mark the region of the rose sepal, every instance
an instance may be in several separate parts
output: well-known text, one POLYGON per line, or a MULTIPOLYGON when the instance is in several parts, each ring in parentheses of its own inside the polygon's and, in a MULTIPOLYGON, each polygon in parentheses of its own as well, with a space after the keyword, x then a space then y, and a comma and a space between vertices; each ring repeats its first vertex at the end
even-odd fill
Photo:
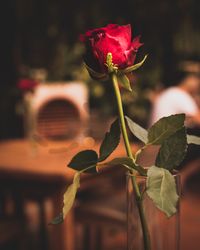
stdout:
POLYGON ((148 55, 145 55, 145 56, 142 61, 138 63, 126 68, 122 70, 119 70, 119 72, 123 73, 121 74, 126 74, 138 69, 139 68, 142 66, 146 59, 148 55))
POLYGON ((101 73, 96 71, 91 68, 85 63, 84 64, 90 75, 93 79, 100 80, 104 80, 108 79, 108 75, 104 74, 106 73, 101 73))
POLYGON ((127 90, 131 92, 132 92, 132 90, 130 82, 128 77, 124 74, 122 74, 119 70, 116 75, 120 85, 127 90))

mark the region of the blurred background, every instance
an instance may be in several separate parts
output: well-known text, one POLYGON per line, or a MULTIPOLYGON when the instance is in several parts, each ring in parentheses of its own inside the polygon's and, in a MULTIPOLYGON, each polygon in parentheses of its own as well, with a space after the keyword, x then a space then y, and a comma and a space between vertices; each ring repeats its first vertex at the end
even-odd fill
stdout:
MULTIPOLYGON (((27 241, 16 245, 16 239, 21 239, 19 235, 12 237, 8 235, 2 238, 2 249, 64 249, 68 250, 79 249, 95 250, 126 249, 125 206, 125 181, 121 181, 121 172, 117 173, 112 182, 103 175, 99 182, 90 180, 93 190, 89 184, 84 187, 77 200, 77 209, 72 217, 77 216, 77 224, 69 222, 65 228, 59 227, 58 235, 66 235, 66 228, 70 231, 76 224, 76 233, 80 240, 76 247, 73 240, 75 236, 71 234, 68 243, 62 245, 56 244, 59 236, 52 236, 56 230, 46 226, 52 215, 59 211, 59 204, 53 213, 51 203, 62 204, 62 199, 56 198, 62 193, 67 181, 71 182, 72 177, 64 172, 67 160, 79 149, 97 147, 105 132, 109 127, 111 122, 117 113, 113 95, 112 86, 109 82, 100 83, 91 79, 85 69, 83 63, 84 48, 79 39, 79 35, 90 29, 105 26, 109 23, 116 23, 121 25, 130 23, 132 27, 132 36, 141 35, 141 40, 144 44, 140 49, 136 59, 137 63, 148 53, 148 58, 143 67, 132 75, 131 82, 134 92, 130 94, 122 90, 125 113, 141 125, 147 128, 149 124, 152 104, 158 93, 162 90, 173 85, 176 80, 177 69, 191 69, 199 75, 200 69, 199 0, 154 0, 150 1, 138 0, 129 0, 122 2, 111 0, 92 1, 70 0, 7 0, 1 5, 0 14, 2 26, 1 30, 0 63, 0 167, 1 183, 0 198, 0 219, 4 211, 12 211, 16 196, 19 207, 16 218, 25 228, 22 234, 27 236, 27 241), (100 192, 100 198, 91 205, 92 211, 88 210, 87 206, 80 212, 81 204, 94 198, 94 190, 100 192), (109 201, 105 201, 106 190, 114 190, 118 183, 120 191, 109 201), (113 207, 112 211, 97 210, 95 204, 102 204, 102 199, 107 208, 113 207), (105 221, 103 233, 99 233, 98 220, 105 221), (90 223, 85 222, 90 214, 94 214, 94 221, 90 223), (91 229, 91 223, 98 226, 91 229), (54 197, 49 197, 50 189, 54 197), (88 224, 84 228, 77 225, 84 225, 88 224), (114 223, 115 227, 109 227, 114 223)), ((199 210, 200 200, 195 198, 199 195, 199 161, 194 163, 190 168, 184 166, 188 161, 182 165, 185 170, 184 180, 188 180, 188 184, 184 186, 189 201, 184 208, 185 213, 194 215, 193 219, 187 216, 187 224, 184 223, 183 236, 191 232, 192 243, 196 241, 196 230, 200 225, 200 217, 194 211, 188 211, 191 200, 196 202, 199 210), (196 215, 199 223, 192 221, 196 215)), ((187 249, 200 249, 195 245, 191 248, 191 242, 187 240, 182 245, 181 250, 187 249)), ((193 127, 193 131, 199 135, 199 123, 193 127)), ((196 102, 199 106, 199 91, 195 92, 196 102)), ((195 157, 199 154, 199 149, 195 148, 195 157)), ((135 138, 131 138, 134 145, 138 143, 135 138)), ((123 150, 119 149, 118 155, 121 155, 123 150)), ((190 154, 190 160, 195 158, 190 154)))
MULTIPOLYGON (((0 138, 19 137, 23 135, 20 116, 16 114, 16 105, 21 97, 20 92, 16 87, 17 81, 21 78, 30 77, 30 71, 34 69, 45 69, 47 81, 58 81, 81 80, 88 86, 91 108, 97 108, 105 116, 112 115, 115 111, 113 106, 108 105, 112 91, 108 91, 112 88, 107 84, 101 84, 90 80, 82 65, 83 46, 79 42, 79 35, 89 29, 104 26, 109 23, 128 24, 132 25, 133 36, 141 35, 141 40, 144 44, 137 56, 138 62, 145 54, 149 54, 149 58, 141 70, 136 73, 140 75, 135 85, 139 98, 131 98, 128 111, 144 124, 148 118, 149 99, 145 96, 147 88, 155 88, 160 84, 166 86, 171 85, 178 61, 185 60, 198 61, 200 53, 199 42, 200 38, 199 27, 198 8, 199 4, 197 0, 155 1, 148 3, 140 0, 128 1, 124 4, 114 1, 61 1, 33 1, 18 0, 5 2, 1 10, 2 29, 1 44, 1 87, 0 110, 2 119, 0 126, 0 138)), ((129 98, 125 98, 129 103, 129 98)))

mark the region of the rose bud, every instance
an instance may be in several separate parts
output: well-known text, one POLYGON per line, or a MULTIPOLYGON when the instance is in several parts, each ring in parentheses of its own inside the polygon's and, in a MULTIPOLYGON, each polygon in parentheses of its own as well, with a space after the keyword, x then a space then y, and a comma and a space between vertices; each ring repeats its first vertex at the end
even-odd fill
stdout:
POLYGON ((122 26, 115 24, 110 24, 105 27, 87 31, 85 34, 80 37, 81 41, 85 43, 86 49, 85 61, 87 65, 96 71, 102 73, 107 73, 107 69, 105 65, 108 52, 112 54, 113 63, 117 65, 119 69, 123 69, 129 66, 132 66, 135 60, 136 54, 140 46, 142 46, 142 43, 140 43, 140 38, 139 36, 135 38, 131 42, 131 28, 130 24, 122 26))
POLYGON ((85 43, 86 51, 84 58, 87 68, 91 76, 96 79, 103 79, 107 78, 109 73, 115 72, 120 78, 122 85, 129 90, 131 90, 130 84, 125 74, 129 73, 134 70, 140 67, 146 58, 139 64, 133 65, 135 60, 138 49, 143 45, 140 41, 140 35, 132 40, 131 39, 131 24, 120 26, 116 24, 110 24, 105 27, 90 30, 80 36, 80 40, 85 43))

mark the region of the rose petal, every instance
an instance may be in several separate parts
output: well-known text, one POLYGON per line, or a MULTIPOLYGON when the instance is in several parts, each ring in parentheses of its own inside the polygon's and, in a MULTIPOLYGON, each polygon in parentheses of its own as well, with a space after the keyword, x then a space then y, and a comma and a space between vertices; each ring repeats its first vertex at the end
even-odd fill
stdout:
POLYGON ((135 37, 132 42, 131 47, 135 52, 137 52, 139 48, 144 44, 142 43, 140 43, 140 37, 142 36, 138 35, 140 36, 135 37))
POLYGON ((120 44, 120 45, 122 48, 122 49, 126 50, 130 47, 131 43, 131 27, 129 23, 128 25, 120 26, 111 26, 113 27, 112 29, 108 29, 106 32, 109 36, 114 38, 117 39, 120 44))
POLYGON ((126 56, 127 66, 133 65, 135 58, 135 52, 131 49, 132 50, 128 50, 124 52, 125 58, 126 56))
POLYGON ((94 52, 98 54, 99 59, 102 63, 102 67, 105 68, 105 66, 107 55, 108 53, 112 53, 112 59, 113 63, 118 65, 118 66, 122 67, 126 65, 126 58, 118 40, 114 39, 115 38, 109 37, 106 33, 105 36, 103 38, 96 42, 93 48, 94 48, 94 52))

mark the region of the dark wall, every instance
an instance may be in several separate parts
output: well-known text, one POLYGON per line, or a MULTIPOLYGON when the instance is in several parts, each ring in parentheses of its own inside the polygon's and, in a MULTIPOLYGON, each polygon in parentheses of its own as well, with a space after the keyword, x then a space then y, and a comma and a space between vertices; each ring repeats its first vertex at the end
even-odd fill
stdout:
MULTIPOLYGON (((200 54, 199 41, 199 21, 198 12, 199 0, 154 0, 150 1, 140 0, 128 0, 124 2, 111 0, 92 1, 86 0, 6 0, 0 9, 1 23, 0 70, 1 74, 0 83, 0 138, 4 138, 16 136, 22 136, 23 131, 21 118, 17 116, 15 111, 16 103, 21 97, 16 88, 16 82, 20 75, 23 67, 43 67, 47 69, 51 76, 55 76, 58 67, 62 67, 67 70, 72 62, 68 60, 68 65, 63 65, 60 61, 56 69, 55 64, 60 58, 59 49, 67 45, 67 57, 71 48, 78 42, 79 34, 84 32, 90 28, 98 27, 108 24, 106 23, 132 24, 134 36, 141 34, 142 40, 145 44, 141 50, 141 57, 148 52, 149 57, 143 70, 144 83, 151 85, 159 80, 167 86, 171 81, 178 60, 196 56, 198 60, 200 54)), ((63 74, 63 79, 67 77, 68 73, 63 74)), ((80 57, 76 64, 80 64, 80 57)))
POLYGON ((5 138, 14 137, 20 134, 20 129, 21 131, 20 124, 18 118, 15 114, 15 106, 17 97, 14 92, 17 76, 17 69, 16 46, 16 33, 17 27, 16 8, 15 1, 7 0, 1 5, 0 12, 1 23, 0 54, 0 139, 5 138))

